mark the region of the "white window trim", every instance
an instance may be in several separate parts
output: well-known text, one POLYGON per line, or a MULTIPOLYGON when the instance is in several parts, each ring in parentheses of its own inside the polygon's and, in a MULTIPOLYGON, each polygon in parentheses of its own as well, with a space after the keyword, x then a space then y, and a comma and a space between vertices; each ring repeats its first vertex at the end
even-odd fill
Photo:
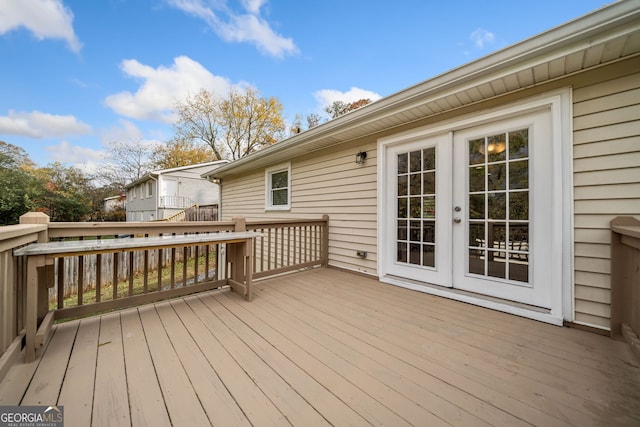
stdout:
POLYGON ((270 167, 265 170, 265 211, 287 211, 291 209, 291 163, 287 162, 270 167), (287 185, 288 189, 287 194, 287 204, 275 206, 272 204, 271 193, 271 175, 283 171, 287 171, 287 185))

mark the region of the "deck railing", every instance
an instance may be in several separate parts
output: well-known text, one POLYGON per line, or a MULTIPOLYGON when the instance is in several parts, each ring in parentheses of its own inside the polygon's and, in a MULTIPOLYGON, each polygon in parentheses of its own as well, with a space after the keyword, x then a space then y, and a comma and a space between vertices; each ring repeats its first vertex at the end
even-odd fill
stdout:
MULTIPOLYGON (((229 221, 94 223, 48 223, 48 218, 42 214, 28 214, 23 219, 25 224, 0 228, 0 303, 2 326, 0 333, 0 355, 14 343, 13 352, 20 350, 27 309, 24 295, 26 287, 26 260, 13 255, 13 250, 29 243, 72 239, 80 240, 128 238, 132 236, 151 236, 256 231, 262 234, 253 244, 253 277, 258 278, 327 263, 328 253, 328 218, 313 220, 245 221, 242 217, 229 221)), ((85 315, 178 296, 224 286, 231 272, 226 245, 208 244, 170 248, 98 254, 75 254, 53 259, 53 265, 46 265, 40 269, 37 310, 38 324, 42 325, 57 319, 85 315)), ((40 337, 35 344, 42 345, 47 338, 40 337)))
POLYGON ((612 236, 611 257, 611 333, 614 338, 623 337, 629 344, 636 355, 640 360, 640 299, 640 220, 633 217, 617 217, 611 221, 612 236))
POLYGON ((0 227, 0 380, 5 374, 8 369, 17 357, 22 347, 22 342, 25 335, 26 315, 25 271, 24 260, 13 256, 13 249, 32 243, 45 240, 47 224, 25 224, 0 227))

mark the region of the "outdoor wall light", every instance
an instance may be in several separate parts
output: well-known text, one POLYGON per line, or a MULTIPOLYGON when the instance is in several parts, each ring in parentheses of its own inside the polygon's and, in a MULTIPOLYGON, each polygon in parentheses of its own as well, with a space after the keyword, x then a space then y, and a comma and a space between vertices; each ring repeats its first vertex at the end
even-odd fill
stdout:
POLYGON ((363 164, 365 161, 367 157, 367 153, 363 151, 356 153, 356 163, 359 164, 363 164))
POLYGON ((499 142, 491 142, 487 143, 486 150, 484 144, 480 146, 479 150, 481 154, 498 154, 503 152, 506 148, 506 144, 502 141, 497 141, 499 142))

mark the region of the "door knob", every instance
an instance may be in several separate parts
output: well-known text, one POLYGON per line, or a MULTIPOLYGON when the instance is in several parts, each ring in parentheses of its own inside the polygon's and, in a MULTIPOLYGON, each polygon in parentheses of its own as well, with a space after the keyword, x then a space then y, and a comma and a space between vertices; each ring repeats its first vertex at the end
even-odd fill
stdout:
POLYGON ((456 217, 457 218, 455 218, 452 220, 456 223, 460 223, 461 222, 461 218, 456 217))

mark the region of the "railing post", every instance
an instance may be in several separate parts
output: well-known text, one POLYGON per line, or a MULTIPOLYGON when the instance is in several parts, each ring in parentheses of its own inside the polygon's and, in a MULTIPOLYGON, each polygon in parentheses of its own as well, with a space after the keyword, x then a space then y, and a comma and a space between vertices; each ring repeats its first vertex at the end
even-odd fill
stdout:
POLYGON ((640 219, 628 216, 615 217, 611 222, 611 337, 618 339, 627 339, 633 347, 635 342, 636 351, 640 352, 640 340, 636 337, 640 330, 640 272, 640 219))
MULTIPOLYGON (((26 337, 25 358, 27 363, 35 360, 36 342, 36 335, 38 324, 46 314, 48 310, 48 300, 47 284, 45 280, 38 281, 38 269, 44 266, 44 256, 38 256, 36 257, 28 257, 27 263, 26 304, 26 317, 25 321, 26 337)), ((20 224, 49 224, 49 218, 46 214, 38 212, 30 212, 20 216, 20 224)), ((38 233, 38 243, 44 243, 48 241, 48 228, 43 231, 38 233)))
POLYGON ((246 218, 242 217, 234 217, 233 220, 235 224, 234 225, 234 232, 243 232, 247 231, 246 226, 246 218))
POLYGON ((328 256, 329 234, 329 216, 325 213, 322 218, 325 223, 323 227, 321 247, 322 266, 324 267, 328 266, 328 260, 329 262, 328 256))

